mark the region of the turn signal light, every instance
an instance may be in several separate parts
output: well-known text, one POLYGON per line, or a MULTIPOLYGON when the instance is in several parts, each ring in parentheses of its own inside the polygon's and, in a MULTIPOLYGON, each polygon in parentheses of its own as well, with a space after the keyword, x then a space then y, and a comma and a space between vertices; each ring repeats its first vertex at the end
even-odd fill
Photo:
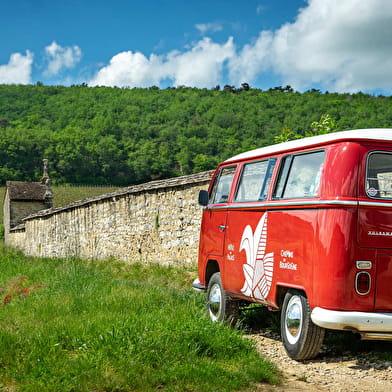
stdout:
POLYGON ((372 267, 372 262, 370 261, 356 261, 356 265, 357 269, 371 269, 372 267))
POLYGON ((369 293, 370 292, 371 284, 371 278, 369 273, 367 272, 361 271, 356 274, 355 283, 355 288, 356 292, 360 295, 365 295, 369 293))

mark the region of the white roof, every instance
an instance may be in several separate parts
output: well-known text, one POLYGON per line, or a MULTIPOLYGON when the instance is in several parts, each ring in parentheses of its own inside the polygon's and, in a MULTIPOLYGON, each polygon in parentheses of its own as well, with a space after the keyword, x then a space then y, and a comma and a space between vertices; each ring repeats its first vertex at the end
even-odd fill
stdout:
POLYGON ((374 129, 363 129, 344 131, 309 137, 307 137, 264 147, 239 154, 230 158, 225 161, 226 162, 248 159, 260 156, 267 155, 279 152, 314 146, 331 142, 347 140, 392 141, 392 128, 376 128, 374 129))

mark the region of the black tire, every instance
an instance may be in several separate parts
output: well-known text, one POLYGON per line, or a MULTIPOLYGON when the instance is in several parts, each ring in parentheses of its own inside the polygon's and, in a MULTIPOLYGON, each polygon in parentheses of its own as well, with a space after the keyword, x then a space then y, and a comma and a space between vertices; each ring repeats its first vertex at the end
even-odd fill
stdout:
POLYGON ((291 290, 286 293, 283 304, 281 314, 281 334, 284 347, 290 358, 297 360, 302 360, 314 358, 319 353, 325 334, 325 329, 318 326, 313 323, 310 316, 311 312, 307 298, 301 291, 291 290))
POLYGON ((206 306, 207 312, 212 321, 216 322, 226 322, 233 326, 237 323, 239 312, 239 305, 238 301, 234 301, 230 299, 225 290, 223 289, 220 274, 219 272, 213 274, 208 284, 206 299, 206 306))

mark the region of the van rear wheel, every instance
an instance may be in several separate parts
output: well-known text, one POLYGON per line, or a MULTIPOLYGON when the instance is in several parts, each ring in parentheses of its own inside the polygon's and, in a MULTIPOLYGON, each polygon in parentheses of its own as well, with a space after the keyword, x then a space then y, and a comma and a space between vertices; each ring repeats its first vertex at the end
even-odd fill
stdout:
POLYGON ((220 273, 218 272, 213 274, 208 284, 206 300, 206 307, 208 314, 212 321, 227 322, 231 325, 235 325, 238 319, 239 311, 239 305, 238 301, 234 301, 230 299, 226 292, 223 288, 221 280, 220 273))
POLYGON ((283 304, 281 314, 281 334, 284 347, 288 355, 293 359, 298 360, 302 360, 314 358, 319 352, 325 335, 325 329, 318 326, 313 323, 310 316, 311 314, 310 307, 307 298, 303 293, 296 290, 291 290, 286 293, 283 304))

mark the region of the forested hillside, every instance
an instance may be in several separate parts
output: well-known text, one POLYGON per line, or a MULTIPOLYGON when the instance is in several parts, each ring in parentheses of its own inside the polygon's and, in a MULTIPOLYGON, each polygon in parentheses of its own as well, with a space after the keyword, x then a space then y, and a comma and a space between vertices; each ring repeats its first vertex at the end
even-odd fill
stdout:
POLYGON ((181 87, 162 90, 155 87, 147 89, 131 89, 100 87, 91 88, 86 86, 58 87, 43 86, 39 83, 33 86, 0 85, 0 181, 11 180, 39 180, 42 173, 42 158, 49 158, 49 173, 53 183, 94 184, 111 184, 124 186, 153 179, 187 174, 214 168, 216 163, 240 152, 273 143, 274 137, 286 127, 302 135, 309 129, 312 122, 320 119, 321 115, 328 113, 335 121, 339 130, 369 127, 392 127, 392 97, 376 97, 363 94, 336 94, 313 91, 302 93, 293 92, 290 88, 278 88, 267 91, 244 88, 238 89, 230 88, 209 90, 181 87))

